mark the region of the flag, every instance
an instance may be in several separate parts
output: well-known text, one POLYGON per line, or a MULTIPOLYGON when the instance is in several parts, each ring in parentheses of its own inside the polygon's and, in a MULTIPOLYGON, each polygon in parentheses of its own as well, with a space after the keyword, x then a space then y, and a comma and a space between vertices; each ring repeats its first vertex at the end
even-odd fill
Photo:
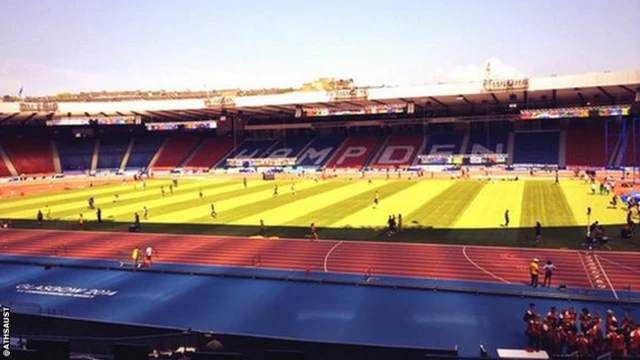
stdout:
POLYGON ((20 88, 18 93, 19 97, 22 97, 23 91, 23 87, 20 88))

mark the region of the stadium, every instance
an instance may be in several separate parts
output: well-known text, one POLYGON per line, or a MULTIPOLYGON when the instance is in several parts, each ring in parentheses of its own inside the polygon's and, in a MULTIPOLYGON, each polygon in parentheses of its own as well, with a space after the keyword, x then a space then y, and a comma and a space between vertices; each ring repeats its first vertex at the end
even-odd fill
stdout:
POLYGON ((640 245, 635 231, 640 221, 640 71, 611 71, 542 77, 498 74, 492 61, 484 62, 482 79, 415 85, 360 85, 355 79, 328 77, 290 88, 183 91, 103 91, 30 96, 4 96, 0 102, 0 299, 3 311, 3 356, 20 359, 486 359, 638 358, 640 330, 636 324, 640 302, 640 245))

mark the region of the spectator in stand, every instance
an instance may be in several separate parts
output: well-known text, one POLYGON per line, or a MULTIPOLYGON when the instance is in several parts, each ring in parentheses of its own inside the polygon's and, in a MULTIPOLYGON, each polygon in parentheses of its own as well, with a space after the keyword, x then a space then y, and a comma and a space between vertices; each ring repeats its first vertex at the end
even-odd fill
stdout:
POLYGON ((589 312, 588 308, 583 308, 581 311, 580 320, 581 332, 584 333, 588 330, 590 323, 591 325, 592 318, 591 314, 589 312))
POLYGON ((574 322, 573 327, 569 325, 565 326, 566 338, 566 351, 570 354, 576 352, 578 348, 578 335, 576 331, 575 324, 574 322))
POLYGON ((541 348, 541 332, 540 334, 541 326, 540 315, 534 315, 532 319, 528 321, 527 325, 526 334, 528 338, 528 348, 535 351, 539 351, 541 348))
POLYGON ((630 341, 629 348, 629 355, 632 356, 636 356, 640 355, 640 328, 636 325, 631 325, 630 330, 631 328, 631 331, 629 337, 630 341))
POLYGON ((607 315, 605 323, 608 330, 612 328, 615 330, 618 326, 618 321, 613 311, 611 310, 607 310, 607 315))
POLYGON ((527 323, 535 317, 535 305, 534 303, 530 303, 523 317, 523 320, 527 323))
POLYGON ((549 353, 553 353, 555 346, 555 329, 552 324, 552 320, 546 317, 541 323, 540 330, 541 328, 541 344, 542 349, 549 353))
POLYGON ((581 331, 577 336, 576 343, 576 349, 579 357, 585 357, 588 355, 589 347, 589 341, 584 335, 581 331))
POLYGON ((612 349, 611 349, 613 356, 618 357, 620 357, 624 356, 625 352, 626 344, 624 332, 622 329, 616 329, 618 330, 614 333, 616 337, 616 340, 614 344, 612 349))

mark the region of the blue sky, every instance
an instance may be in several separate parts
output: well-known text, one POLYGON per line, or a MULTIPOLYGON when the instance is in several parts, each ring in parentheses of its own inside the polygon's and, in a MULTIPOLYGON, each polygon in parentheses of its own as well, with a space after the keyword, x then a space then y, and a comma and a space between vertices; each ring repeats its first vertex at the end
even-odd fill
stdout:
POLYGON ((16 95, 19 88, 24 85, 25 96, 84 91, 152 89, 176 90, 214 88, 251 88, 295 86, 320 77, 351 77, 360 85, 403 85, 465 80, 480 77, 485 60, 493 59, 495 70, 505 74, 525 74, 533 77, 599 71, 640 70, 640 0, 444 0, 440 1, 398 0, 393 1, 357 0, 290 1, 286 0, 184 0, 3 0, 0 4, 0 94, 16 95))

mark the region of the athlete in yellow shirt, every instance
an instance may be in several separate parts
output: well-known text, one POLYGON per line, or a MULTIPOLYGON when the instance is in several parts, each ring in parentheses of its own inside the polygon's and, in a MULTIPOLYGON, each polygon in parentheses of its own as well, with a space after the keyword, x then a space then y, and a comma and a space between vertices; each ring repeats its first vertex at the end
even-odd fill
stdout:
POLYGON ((534 258, 530 265, 531 281, 531 286, 535 288, 536 287, 538 286, 538 275, 539 271, 538 260, 537 258, 534 258))
POLYGON ((132 257, 133 266, 134 268, 138 267, 139 253, 140 252, 138 246, 137 246, 133 249, 132 253, 131 257, 132 257))

